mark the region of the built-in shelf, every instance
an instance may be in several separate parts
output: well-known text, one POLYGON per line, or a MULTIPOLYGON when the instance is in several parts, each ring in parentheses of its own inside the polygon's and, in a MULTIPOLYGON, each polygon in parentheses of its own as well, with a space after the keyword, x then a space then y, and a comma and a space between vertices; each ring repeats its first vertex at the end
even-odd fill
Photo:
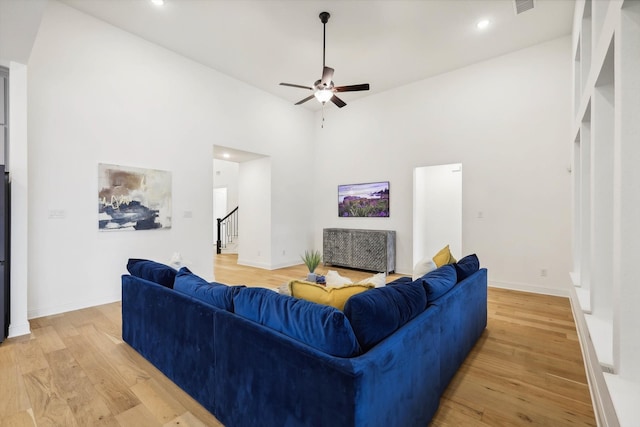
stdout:
POLYGON ((581 95, 583 89, 581 75, 581 56, 580 58, 581 51, 581 47, 580 40, 578 40, 576 51, 574 55, 574 111, 578 111, 580 107, 581 95))
POLYGON ((573 286, 578 287, 580 287, 581 286, 580 281, 580 277, 579 272, 574 271, 569 273, 573 286))
POLYGON ((601 39, 602 32, 605 21, 606 16, 610 1, 594 0, 596 1, 592 1, 592 31, 593 35, 592 40, 597 41, 601 39))
POLYGON ((620 375, 610 374, 605 372, 604 377, 613 402, 620 426, 637 426, 640 419, 640 383, 630 381, 620 378, 620 375))
POLYGON ((638 361, 640 338, 638 334, 640 289, 637 285, 637 255, 640 251, 640 224, 636 215, 640 207, 640 171, 638 167, 640 124, 640 0, 607 1, 593 0, 576 0, 573 41, 574 81, 570 89, 574 98, 572 155, 573 217, 573 264, 571 300, 597 417, 598 425, 632 427, 640 425, 640 365, 638 361))
POLYGON ((590 336, 596 352, 599 363, 605 371, 614 372, 613 347, 613 330, 611 322, 594 316, 595 315, 585 314, 585 318, 589 331, 590 336))
POLYGON ((581 288, 577 288, 575 289, 582 312, 589 314, 592 312, 591 307, 591 294, 589 290, 581 288))
POLYGON ((581 51, 580 58, 581 70, 580 74, 581 86, 581 93, 584 93, 589 76, 592 56, 592 19, 591 0, 586 0, 583 12, 582 21, 582 30, 580 33, 580 41, 581 51))

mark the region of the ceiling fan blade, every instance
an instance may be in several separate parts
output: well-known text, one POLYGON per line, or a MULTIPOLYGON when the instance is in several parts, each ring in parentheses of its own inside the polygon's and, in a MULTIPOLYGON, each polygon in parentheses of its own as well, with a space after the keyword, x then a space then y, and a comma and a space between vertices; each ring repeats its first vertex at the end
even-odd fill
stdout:
POLYGON ((311 95, 303 99, 296 103, 295 104, 295 105, 299 105, 312 99, 313 97, 314 99, 314 94, 311 95))
POLYGON ((335 95, 334 94, 330 100, 336 105, 340 108, 341 108, 347 105, 346 103, 335 95))
POLYGON ((312 87, 300 85, 287 83, 280 83, 280 85, 299 88, 305 89, 312 90, 314 89, 312 87))
POLYGON ((329 87, 333 78, 334 70, 333 68, 327 67, 325 66, 323 69, 323 73, 322 78, 320 84, 321 84, 325 87, 329 87))
POLYGON ((369 90, 369 87, 370 88, 368 83, 364 84, 352 85, 335 87, 334 90, 336 92, 345 92, 358 91, 362 91, 369 90))

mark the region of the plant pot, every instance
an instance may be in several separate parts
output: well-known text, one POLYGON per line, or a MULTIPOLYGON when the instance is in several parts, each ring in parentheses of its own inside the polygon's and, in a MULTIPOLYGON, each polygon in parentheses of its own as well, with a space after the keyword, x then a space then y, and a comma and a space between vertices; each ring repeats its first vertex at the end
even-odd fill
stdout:
POLYGON ((316 282, 316 274, 314 273, 308 273, 307 277, 307 281, 314 283, 316 282))

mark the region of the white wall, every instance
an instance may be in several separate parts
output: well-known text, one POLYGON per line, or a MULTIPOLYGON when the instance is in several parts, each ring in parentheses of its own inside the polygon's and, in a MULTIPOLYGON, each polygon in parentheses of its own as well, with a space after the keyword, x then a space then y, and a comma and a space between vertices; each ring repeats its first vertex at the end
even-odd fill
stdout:
POLYGON ((559 95, 568 91, 570 65, 569 40, 564 38, 351 103, 346 109, 327 109, 324 129, 319 129, 319 113, 315 115, 51 0, 47 6, 28 66, 28 113, 29 117, 28 314, 33 317, 116 300, 120 298, 120 277, 128 257, 144 257, 167 261, 178 250, 198 274, 212 278, 212 145, 219 141, 241 150, 262 153, 270 157, 271 191, 269 211, 248 211, 248 223, 271 218, 264 243, 269 258, 261 259, 255 250, 243 257, 246 263, 272 268, 299 263, 299 253, 314 246, 320 248, 322 227, 347 227, 397 230, 398 272, 412 271, 411 184, 413 167, 458 162, 465 164, 463 199, 463 252, 477 252, 493 284, 561 292, 567 284, 565 273, 569 267, 569 186, 567 153, 561 148, 568 137, 569 96, 559 95), (96 225, 97 165, 101 162, 172 170, 174 219, 172 230, 139 232, 99 233, 96 225), (337 184, 391 180, 391 219, 337 218, 337 184), (64 211, 64 219, 48 219, 51 210, 64 211), (541 267, 549 270, 546 278, 539 277, 541 267), (482 221, 476 218, 478 210, 485 212, 482 221), (192 211, 192 218, 184 218, 184 211, 192 211))
POLYGON ((238 264, 270 269, 272 258, 271 254, 272 190, 272 171, 271 158, 267 157, 240 163, 238 188, 239 192, 239 239, 241 243, 238 248, 238 264))
MULTIPOLYGON (((233 148, 267 154, 280 167, 273 172, 273 181, 288 182, 287 193, 279 196, 285 204, 304 199, 313 179, 304 177, 305 166, 290 159, 309 157, 313 114, 154 45, 52 0, 47 6, 29 62, 28 97, 29 131, 29 317, 35 317, 120 299, 120 275, 124 273, 127 257, 140 257, 166 261, 177 250, 196 273, 208 278, 213 276, 212 208, 213 146, 216 141, 234 141, 233 148), (97 232, 97 166, 99 162, 169 170, 173 175, 173 223, 171 229, 139 232, 97 232), (48 219, 51 210, 64 211, 64 219, 48 219), (185 211, 192 211, 192 218, 185 218, 185 211)), ((293 228, 307 227, 303 218, 288 216, 293 228)), ((287 241, 286 245, 295 249, 301 244, 297 241, 287 241)), ((264 212, 252 212, 258 217, 264 212)))
MULTIPOLYGON (((238 206, 239 200, 238 180, 239 170, 239 163, 224 160, 214 159, 213 162, 214 173, 213 180, 213 184, 214 188, 227 187, 227 210, 230 211, 238 206)), ((215 223, 215 217, 214 219, 214 225, 215 223)))
POLYGON ((567 169, 570 164, 565 142, 569 139, 571 71, 570 38, 564 37, 399 88, 351 102, 343 109, 325 109, 325 129, 319 129, 320 117, 316 114, 317 140, 315 156, 316 198, 325 202, 315 205, 315 240, 317 248, 322 246, 322 227, 337 227, 397 230, 397 272, 408 273, 412 272, 412 175, 414 167, 461 162, 464 166, 462 247, 464 254, 477 253, 483 266, 489 268, 489 279, 492 285, 567 295, 569 285, 571 228, 570 223, 570 176, 567 169), (336 204, 338 184, 389 180, 391 188, 390 218, 338 218, 336 204), (547 277, 541 277, 541 269, 547 270, 547 277))

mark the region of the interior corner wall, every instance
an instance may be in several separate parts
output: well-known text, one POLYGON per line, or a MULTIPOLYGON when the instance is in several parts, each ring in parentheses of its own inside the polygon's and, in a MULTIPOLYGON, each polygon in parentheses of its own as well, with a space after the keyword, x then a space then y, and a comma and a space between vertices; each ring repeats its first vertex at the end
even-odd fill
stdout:
POLYGON ((570 139, 571 83, 571 38, 566 36, 376 95, 352 101, 343 109, 325 109, 325 127, 317 130, 316 157, 316 198, 329 202, 315 205, 315 245, 321 248, 323 227, 334 227, 396 230, 396 264, 398 273, 412 273, 412 175, 414 167, 455 163, 463 163, 462 242, 463 254, 477 253, 483 266, 488 268, 490 285, 568 296, 571 246, 571 224, 570 161, 565 142, 570 139), (337 185, 342 184, 390 180, 390 218, 337 218, 337 185))
MULTIPOLYGON (((48 2, 28 65, 29 196, 28 231, 28 316, 35 317, 120 300, 120 280, 129 257, 146 258, 167 262, 175 251, 180 252, 185 263, 196 273, 206 278, 213 278, 213 144, 269 155, 273 162, 272 181, 291 183, 278 199, 290 204, 305 198, 314 177, 305 176, 305 165, 289 160, 310 157, 313 114, 103 22, 53 0, 48 2), (97 225, 97 163, 107 163, 172 171, 173 217, 172 228, 167 230, 99 232, 97 225)), ((294 227, 310 228, 301 217, 290 217, 294 227)), ((288 248, 298 248, 299 241, 287 241, 288 248)))

